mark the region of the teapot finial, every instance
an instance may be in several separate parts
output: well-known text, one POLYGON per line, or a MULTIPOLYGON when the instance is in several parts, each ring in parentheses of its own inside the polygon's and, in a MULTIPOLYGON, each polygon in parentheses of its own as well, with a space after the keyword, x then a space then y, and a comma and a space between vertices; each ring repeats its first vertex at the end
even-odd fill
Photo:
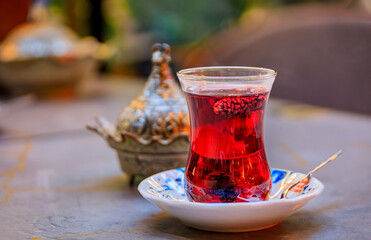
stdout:
POLYGON ((157 43, 152 46, 152 62, 154 66, 164 64, 164 63, 167 64, 171 61, 171 49, 169 45, 165 43, 157 43))
POLYGON ((29 22, 44 22, 48 20, 48 15, 46 7, 42 1, 36 1, 32 6, 30 11, 28 15, 28 18, 29 22))

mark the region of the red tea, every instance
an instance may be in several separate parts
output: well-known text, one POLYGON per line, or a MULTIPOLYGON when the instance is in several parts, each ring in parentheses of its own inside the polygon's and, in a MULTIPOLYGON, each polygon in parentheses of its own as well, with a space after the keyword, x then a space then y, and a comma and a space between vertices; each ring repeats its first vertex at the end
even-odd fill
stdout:
POLYGON ((205 87, 191 92, 186 93, 191 119, 191 148, 185 175, 185 186, 188 197, 191 201, 202 202, 243 202, 267 200, 271 185, 270 170, 266 158, 263 139, 263 118, 265 105, 270 93, 265 88, 225 89, 220 89, 205 87))

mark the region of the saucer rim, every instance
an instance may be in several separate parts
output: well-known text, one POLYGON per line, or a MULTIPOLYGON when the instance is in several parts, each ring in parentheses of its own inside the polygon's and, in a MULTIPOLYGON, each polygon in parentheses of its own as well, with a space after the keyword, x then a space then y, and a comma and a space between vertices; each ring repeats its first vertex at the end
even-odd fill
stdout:
MULTIPOLYGON (((206 203, 186 201, 178 201, 170 200, 158 197, 151 194, 147 192, 144 188, 144 183, 149 180, 149 179, 161 174, 172 171, 178 171, 178 169, 185 169, 183 168, 178 168, 176 169, 172 169, 160 172, 148 177, 141 182, 138 187, 138 190, 143 197, 148 200, 152 202, 163 202, 169 205, 173 205, 180 206, 182 205, 186 207, 199 207, 201 206, 206 208, 225 207, 245 207, 249 206, 260 207, 272 205, 280 203, 281 204, 289 204, 306 199, 312 199, 318 196, 323 192, 324 188, 323 183, 316 178, 312 176, 312 181, 314 180, 318 187, 313 191, 293 198, 287 199, 273 199, 265 201, 248 202, 226 203, 206 203)), ((292 171, 290 170, 278 168, 271 168, 271 170, 276 170, 287 171, 301 174, 305 175, 304 173, 292 171)))

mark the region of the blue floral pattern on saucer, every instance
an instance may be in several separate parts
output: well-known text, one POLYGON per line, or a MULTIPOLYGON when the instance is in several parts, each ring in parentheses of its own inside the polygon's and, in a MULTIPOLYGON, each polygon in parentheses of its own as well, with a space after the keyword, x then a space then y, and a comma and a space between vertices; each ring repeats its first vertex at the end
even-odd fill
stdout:
MULTIPOLYGON (((164 172, 161 174, 157 174, 147 179, 148 185, 148 192, 160 198, 171 200, 188 202, 189 201, 186 195, 184 187, 184 168, 180 168, 169 171, 164 172)), ((272 184, 271 195, 271 199, 279 198, 281 190, 286 187, 291 183, 299 179, 304 175, 287 170, 276 169, 272 169, 271 172, 272 184)), ((314 191, 316 186, 312 184, 304 186, 304 188, 300 195, 304 195, 310 193, 308 192, 314 191)))

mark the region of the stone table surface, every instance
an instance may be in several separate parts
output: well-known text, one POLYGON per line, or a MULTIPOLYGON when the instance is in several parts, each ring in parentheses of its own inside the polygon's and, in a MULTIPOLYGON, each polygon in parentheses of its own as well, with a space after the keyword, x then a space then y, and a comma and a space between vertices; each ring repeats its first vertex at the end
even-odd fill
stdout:
POLYGON ((112 239, 275 239, 369 239, 371 232, 371 192, 370 183, 371 159, 371 116, 361 115, 273 99, 268 104, 265 122, 265 135, 266 149, 270 166, 305 172, 319 163, 339 149, 343 149, 344 154, 330 165, 315 174, 325 184, 325 190, 322 195, 274 227, 264 230, 242 233, 216 233, 197 230, 185 226, 178 220, 163 212, 159 208, 143 199, 136 189, 128 186, 128 178, 121 172, 116 154, 101 138, 85 129, 86 123, 93 123, 94 116, 103 115, 114 122, 122 108, 139 93, 145 81, 138 81, 115 82, 111 95, 79 100, 43 100, 0 117, 0 225, 1 239, 74 239, 78 240, 95 239, 99 240, 112 239))

